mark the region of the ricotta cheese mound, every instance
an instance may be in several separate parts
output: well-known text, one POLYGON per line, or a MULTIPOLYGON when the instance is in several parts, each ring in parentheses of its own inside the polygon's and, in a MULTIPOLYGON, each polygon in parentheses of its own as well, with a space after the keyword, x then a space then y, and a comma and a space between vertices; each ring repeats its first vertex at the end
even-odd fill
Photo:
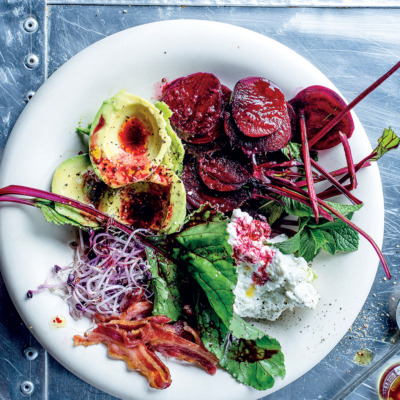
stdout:
POLYGON ((238 282, 234 291, 236 298, 234 305, 234 312, 240 316, 261 319, 275 320, 287 309, 291 310, 295 307, 303 307, 315 309, 320 298, 318 292, 311 283, 316 277, 315 273, 307 264, 304 258, 296 257, 292 254, 286 255, 276 248, 264 244, 264 242, 275 243, 288 239, 286 235, 281 235, 274 238, 269 238, 271 230, 267 222, 255 220, 247 213, 237 209, 233 212, 227 231, 229 235, 228 243, 232 245, 234 258, 236 262, 238 275, 238 282))

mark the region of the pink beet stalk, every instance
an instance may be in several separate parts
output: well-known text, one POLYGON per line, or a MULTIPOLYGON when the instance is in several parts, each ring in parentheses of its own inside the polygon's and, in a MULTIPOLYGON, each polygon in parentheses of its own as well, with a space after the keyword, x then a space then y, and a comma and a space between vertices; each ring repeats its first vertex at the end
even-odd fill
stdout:
POLYGON ((313 160, 311 160, 311 164, 328 180, 330 181, 337 190, 338 192, 342 193, 351 201, 355 204, 362 204, 362 201, 357 198, 352 194, 350 192, 348 187, 342 185, 339 180, 339 182, 328 172, 321 166, 313 160))
POLYGON ((348 167, 350 175, 351 189, 351 190, 356 189, 357 185, 357 181, 355 167, 354 163, 350 146, 348 140, 347 136, 341 132, 339 132, 339 137, 342 143, 344 150, 348 167))
POLYGON ((391 69, 365 90, 359 95, 340 112, 323 128, 322 128, 320 132, 314 136, 309 140, 309 146, 310 148, 323 137, 341 120, 343 116, 347 113, 369 94, 374 90, 395 72, 400 68, 400 62, 397 62, 391 69))
POLYGON ((317 201, 314 183, 313 178, 311 165, 310 158, 309 149, 306 131, 304 114, 302 113, 300 117, 300 125, 302 145, 303 159, 308 190, 309 197, 314 216, 318 224, 319 220, 318 201, 317 201))
MULTIPOLYGON (((9 195, 30 196, 70 206, 89 214, 94 217, 105 225, 111 220, 110 216, 88 205, 72 199, 46 191, 31 188, 23 186, 13 185, 0 189, 0 201, 8 201, 30 205, 35 205, 35 201, 33 199, 25 200, 13 197, 9 197, 9 195)), ((113 219, 112 224, 121 230, 128 234, 132 234, 132 229, 129 227, 113 219)))
POLYGON ((322 200, 319 200, 319 203, 329 211, 355 230, 367 240, 373 247, 378 255, 384 269, 386 275, 388 279, 391 279, 391 275, 390 271, 383 254, 380 249, 374 240, 365 232, 351 221, 333 208, 328 204, 322 200))

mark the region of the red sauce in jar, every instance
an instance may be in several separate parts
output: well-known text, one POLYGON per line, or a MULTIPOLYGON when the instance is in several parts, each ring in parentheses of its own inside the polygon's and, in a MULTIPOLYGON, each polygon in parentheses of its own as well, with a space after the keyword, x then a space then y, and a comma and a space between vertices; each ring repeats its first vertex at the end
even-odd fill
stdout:
POLYGON ((379 394, 381 399, 386 400, 400 400, 400 363, 396 363, 387 369, 384 373, 380 381, 379 388, 379 394))

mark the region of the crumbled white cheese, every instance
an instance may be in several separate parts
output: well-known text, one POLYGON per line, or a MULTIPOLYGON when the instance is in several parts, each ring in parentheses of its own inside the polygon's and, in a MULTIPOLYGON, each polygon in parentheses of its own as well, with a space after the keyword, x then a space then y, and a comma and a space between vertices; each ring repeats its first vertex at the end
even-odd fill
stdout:
POLYGON ((284 234, 272 239, 268 238, 269 234, 267 230, 268 226, 266 222, 257 222, 248 214, 238 209, 233 212, 231 221, 228 225, 229 243, 233 246, 238 274, 238 282, 234 292, 236 297, 234 305, 234 310, 239 316, 271 320, 275 320, 287 309, 291 310, 295 307, 305 307, 315 309, 319 300, 319 294, 311 283, 316 277, 314 272, 308 266, 304 258, 284 254, 272 246, 265 245, 264 242, 274 243, 288 239, 284 234), (248 239, 250 233, 251 240, 248 239))

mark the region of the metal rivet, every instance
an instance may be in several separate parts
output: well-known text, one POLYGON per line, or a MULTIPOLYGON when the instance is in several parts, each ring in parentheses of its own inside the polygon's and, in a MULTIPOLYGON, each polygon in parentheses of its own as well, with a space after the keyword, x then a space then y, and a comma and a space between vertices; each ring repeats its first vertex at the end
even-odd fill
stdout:
POLYGON ((25 57, 25 66, 30 69, 35 69, 39 64, 39 59, 35 54, 31 53, 25 57))
POLYGON ((33 91, 28 91, 24 96, 24 100, 26 103, 30 101, 35 94, 35 92, 33 91))
POLYGON ((24 349, 23 352, 24 357, 28 360, 31 361, 36 359, 38 355, 38 351, 34 348, 32 347, 28 347, 24 349))
POLYGON ((20 387, 21 392, 25 395, 29 395, 33 393, 34 391, 34 385, 31 381, 27 380, 23 380, 25 381, 21 382, 20 387))
POLYGON ((29 17, 24 21, 23 26, 24 30, 29 33, 35 33, 38 28, 38 24, 37 20, 33 17, 29 17))

